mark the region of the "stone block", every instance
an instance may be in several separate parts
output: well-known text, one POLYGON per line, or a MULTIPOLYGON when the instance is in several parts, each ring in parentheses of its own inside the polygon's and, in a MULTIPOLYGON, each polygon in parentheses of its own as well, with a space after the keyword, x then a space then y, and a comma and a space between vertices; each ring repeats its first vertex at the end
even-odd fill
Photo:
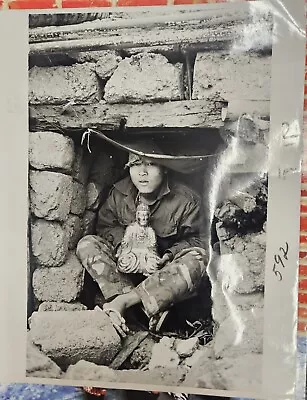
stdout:
POLYGON ((65 264, 59 267, 41 268, 36 269, 33 274, 33 290, 36 297, 39 301, 56 302, 71 302, 76 300, 80 294, 83 287, 84 273, 84 269, 74 253, 71 253, 65 264))
POLYGON ((86 306, 82 304, 77 302, 73 303, 68 303, 56 301, 52 302, 50 301, 46 301, 41 304, 38 309, 38 312, 51 311, 78 311, 87 310, 86 306))
POLYGON ((39 218, 43 218, 47 220, 53 220, 64 221, 67 219, 72 198, 72 177, 60 173, 44 171, 30 171, 29 182, 30 196, 31 210, 34 215, 39 218))
POLYGON ((213 98, 217 100, 227 101, 236 100, 270 100, 271 58, 272 57, 264 57, 251 53, 229 54, 222 52, 215 52, 213 53, 198 53, 195 60, 193 86, 193 99, 204 99, 213 98))
POLYGON ((28 337, 27 343, 26 358, 26 376, 29 377, 52 378, 61 378, 62 372, 59 366, 47 356, 42 352, 33 344, 28 337))
POLYGON ((102 52, 101 52, 98 60, 96 64, 96 68, 95 70, 97 75, 103 80, 105 80, 111 76, 118 66, 118 65, 122 59, 122 58, 118 53, 118 52, 111 50, 106 50, 102 52))
POLYGON ((89 182, 86 189, 87 196, 86 209, 90 210, 95 211, 99 208, 102 189, 101 185, 98 184, 94 182, 89 182))
POLYGON ((32 167, 39 170, 50 169, 56 169, 69 173, 71 172, 75 154, 74 153, 74 144, 72 139, 55 132, 30 132, 29 137, 29 162, 32 167))
POLYGON ((82 221, 77 215, 69 214, 65 224, 65 228, 69 237, 69 241, 68 246, 69 249, 75 249, 77 244, 80 239, 82 235, 83 231, 82 221))
POLYGON ((71 102, 82 104, 89 104, 99 101, 101 97, 100 92, 98 79, 95 73, 95 63, 85 63, 71 66, 41 67, 36 66, 30 69, 29 76, 29 98, 30 104, 64 104, 71 102))
POLYGON ((85 210, 86 204, 86 191, 84 185, 78 182, 74 181, 73 182, 73 192, 70 210, 71 213, 79 216, 83 214, 85 210))
POLYGON ((169 63, 166 57, 159 54, 149 53, 143 53, 125 59, 120 62, 117 68, 105 86, 105 93, 104 98, 109 103, 139 103, 157 101, 171 101, 183 99, 183 87, 181 84, 182 74, 179 68, 169 63))
POLYGON ((83 147, 77 146, 75 148, 75 157, 73 167, 73 171, 72 173, 74 180, 85 185, 87 182, 90 170, 92 165, 93 159, 92 155, 85 149, 83 147))
POLYGON ((94 234, 95 234, 96 221, 96 217, 97 217, 96 213, 92 211, 86 210, 83 217, 82 222, 83 232, 83 236, 94 234))
POLYGON ((66 311, 50 312, 35 312, 30 319, 30 336, 33 343, 40 347, 42 351, 59 365, 62 369, 66 369, 69 365, 76 364, 79 360, 89 361, 101 365, 109 365, 121 347, 121 340, 113 326, 108 316, 102 311, 74 311, 70 312, 66 311))
POLYGON ((31 231, 32 253, 38 263, 43 266, 53 267, 58 266, 63 264, 68 253, 68 246, 69 238, 66 231, 59 222, 51 222, 40 219, 31 223, 31 231))

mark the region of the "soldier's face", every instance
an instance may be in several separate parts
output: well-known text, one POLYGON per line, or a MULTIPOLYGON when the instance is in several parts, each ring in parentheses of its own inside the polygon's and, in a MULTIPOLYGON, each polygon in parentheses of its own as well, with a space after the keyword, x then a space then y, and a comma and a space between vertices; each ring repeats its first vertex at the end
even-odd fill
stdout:
POLYGON ((156 164, 152 163, 151 159, 143 158, 138 160, 133 163, 130 167, 130 176, 133 183, 141 194, 149 194, 155 192, 160 186, 163 180, 163 168, 156 164))

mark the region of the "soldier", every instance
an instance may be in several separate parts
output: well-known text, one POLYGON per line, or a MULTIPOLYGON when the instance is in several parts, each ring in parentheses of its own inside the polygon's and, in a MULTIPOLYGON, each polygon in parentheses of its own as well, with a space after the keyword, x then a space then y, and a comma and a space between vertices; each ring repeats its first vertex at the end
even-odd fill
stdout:
POLYGON ((202 279, 206 274, 206 267, 208 260, 208 253, 205 249, 204 237, 201 231, 200 210, 200 198, 192 189, 170 178, 166 167, 160 164, 157 160, 130 152, 128 162, 126 166, 129 170, 129 176, 114 184, 106 201, 99 210, 97 226, 97 235, 89 235, 82 238, 79 242, 77 248, 77 254, 82 264, 98 284, 106 302, 103 308, 110 318, 118 332, 124 337, 129 331, 124 317, 126 309, 140 303, 150 319, 149 325, 151 329, 155 329, 163 312, 167 311, 173 305, 190 296, 195 292, 202 279), (149 222, 156 235, 158 253, 154 262, 151 258, 151 270, 149 276, 143 275, 140 283, 136 285, 132 275, 120 272, 117 266, 122 241, 127 227, 135 222, 136 210, 140 203, 147 205, 150 213, 149 222))

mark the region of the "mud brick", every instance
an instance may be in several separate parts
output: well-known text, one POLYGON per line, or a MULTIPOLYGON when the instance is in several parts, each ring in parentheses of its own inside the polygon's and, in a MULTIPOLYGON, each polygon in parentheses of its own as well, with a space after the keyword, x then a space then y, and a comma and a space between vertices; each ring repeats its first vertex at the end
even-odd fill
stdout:
POLYGON ((109 103, 119 103, 123 102, 132 103, 140 103, 154 101, 164 101, 179 100, 183 98, 183 89, 181 86, 181 73, 179 68, 169 63, 166 57, 159 54, 147 53, 132 56, 131 58, 127 58, 120 62, 117 68, 106 85, 104 98, 109 103))
POLYGON ((65 221, 67 218, 70 210, 70 206, 72 198, 72 177, 59 173, 44 171, 30 171, 30 192, 31 210, 37 218, 44 218, 47 220, 52 220, 65 221))
POLYGON ((69 238, 66 231, 59 222, 51 222, 41 219, 32 222, 31 229, 32 253, 38 263, 43 266, 48 266, 50 267, 59 266, 63 264, 68 253, 68 246, 69 238))
POLYGON ((65 263, 65 264, 59 267, 43 268, 39 268, 34 271, 33 278, 33 289, 35 297, 40 301, 55 302, 71 302, 76 300, 80 294, 83 287, 84 274, 84 270, 82 266, 73 251, 65 263))
POLYGON ((247 100, 270 100, 271 57, 262 57, 248 53, 235 54, 231 55, 223 52, 216 52, 212 53, 198 53, 195 61, 193 85, 193 99, 203 99, 214 98, 218 100, 228 101, 236 99, 247 100))
POLYGON ((66 104, 70 102, 87 104, 99 101, 101 99, 98 79, 95 73, 95 63, 85 63, 71 66, 41 67, 36 66, 30 69, 29 76, 29 98, 30 104, 66 104))
POLYGON ((82 221, 78 216, 71 214, 70 213, 65 224, 65 228, 69 237, 69 240, 68 247, 70 250, 75 248, 82 235, 83 231, 82 221))
POLYGON ((97 217, 96 213, 92 211, 88 210, 85 211, 82 222, 83 230, 83 236, 88 235, 94 234, 95 232, 96 217, 97 217))
POLYGON ((29 135, 29 160, 30 164, 33 168, 41 170, 50 169, 59 169, 65 172, 71 172, 74 158, 74 144, 71 138, 52 132, 31 132, 29 135))
POLYGON ((51 302, 47 301, 49 302, 44 302, 40 305, 38 310, 39 312, 50 311, 80 311, 85 310, 88 308, 86 306, 80 303, 76 302, 71 303, 59 302, 60 301, 51 302))
POLYGON ((73 184, 73 193, 70 211, 73 214, 77 215, 81 215, 84 213, 86 206, 86 191, 84 185, 83 185, 78 182, 74 181, 73 184))
POLYGON ((90 210, 95 211, 97 210, 100 204, 100 195, 102 191, 103 188, 98 184, 94 182, 89 182, 86 189, 87 193, 87 200, 86 209, 90 210))
POLYGON ((102 52, 96 64, 96 72, 99 77, 103 80, 105 80, 111 76, 116 69, 119 63, 122 59, 122 58, 118 53, 118 52, 111 50, 106 50, 102 52))
POLYGON ((89 173, 93 160, 93 158, 89 152, 82 147, 78 146, 76 146, 75 151, 75 158, 73 166, 73 176, 74 180, 78 181, 79 183, 86 184, 88 179, 89 173))
POLYGON ((113 326, 108 316, 102 311, 90 310, 86 311, 79 311, 37 312, 33 314, 30 320, 30 336, 32 340, 44 353, 58 364, 63 369, 82 360, 89 361, 101 365, 108 365, 119 351, 121 347, 121 340, 113 326))

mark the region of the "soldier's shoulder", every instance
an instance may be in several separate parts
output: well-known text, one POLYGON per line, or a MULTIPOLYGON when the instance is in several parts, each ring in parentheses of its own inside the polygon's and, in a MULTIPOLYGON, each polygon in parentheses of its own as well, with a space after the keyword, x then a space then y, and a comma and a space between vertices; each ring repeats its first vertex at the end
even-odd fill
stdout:
POLYGON ((200 197, 198 193, 191 188, 185 184, 181 182, 177 181, 173 181, 172 184, 171 189, 174 194, 175 195, 185 199, 187 201, 193 203, 200 203, 200 197))

